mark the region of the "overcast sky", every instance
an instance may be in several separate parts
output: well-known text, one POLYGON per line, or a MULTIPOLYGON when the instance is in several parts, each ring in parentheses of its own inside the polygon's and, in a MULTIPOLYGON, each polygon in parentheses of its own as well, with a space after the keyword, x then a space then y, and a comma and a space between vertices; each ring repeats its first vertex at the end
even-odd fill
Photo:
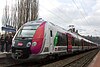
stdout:
MULTIPOLYGON (((52 22, 65 28, 68 29, 69 24, 70 25, 74 25, 76 29, 78 29, 80 34, 85 35, 87 35, 100 36, 100 17, 99 19, 100 13, 100 0, 39 0, 39 17, 43 18, 45 20, 52 22)), ((5 4, 5 0, 1 0, 0 9, 0 19, 2 15, 2 9, 5 4)), ((14 0, 8 0, 9 2, 14 0)), ((1 27, 1 23, 0 21, 0 25, 1 27)))

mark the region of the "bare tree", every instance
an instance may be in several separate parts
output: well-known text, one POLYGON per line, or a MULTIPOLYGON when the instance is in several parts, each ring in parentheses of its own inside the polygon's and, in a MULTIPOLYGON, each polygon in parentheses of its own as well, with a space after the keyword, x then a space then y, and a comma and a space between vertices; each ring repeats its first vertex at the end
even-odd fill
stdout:
POLYGON ((16 29, 17 29, 18 23, 18 19, 17 15, 18 17, 17 12, 18 14, 17 10, 17 6, 15 4, 14 8, 12 5, 11 15, 10 20, 12 26, 16 29))
POLYGON ((2 18, 2 21, 3 25, 8 24, 16 28, 17 29, 23 24, 27 22, 27 21, 31 21, 36 19, 38 16, 38 1, 40 0, 16 0, 16 1, 15 5, 11 7, 11 11, 10 12, 8 6, 5 7, 4 14, 2 18), (6 17, 6 21, 5 19, 6 17))
POLYGON ((19 23, 18 28, 23 24, 27 22, 28 21, 30 21, 35 20, 38 16, 38 0, 18 0, 18 18, 19 22, 18 20, 19 23))
POLYGON ((10 22, 9 13, 9 7, 6 2, 6 5, 3 12, 4 12, 2 18, 2 25, 5 26, 11 23, 8 22, 10 22))

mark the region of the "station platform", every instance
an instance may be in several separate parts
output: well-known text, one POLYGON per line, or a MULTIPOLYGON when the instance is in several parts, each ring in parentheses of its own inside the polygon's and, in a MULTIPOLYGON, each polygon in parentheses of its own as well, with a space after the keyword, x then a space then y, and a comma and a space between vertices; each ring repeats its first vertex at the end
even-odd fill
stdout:
POLYGON ((89 65, 88 67, 100 67, 100 50, 89 65))
POLYGON ((8 52, 0 52, 0 58, 3 58, 9 56, 7 55, 11 55, 11 52, 6 53, 8 52))

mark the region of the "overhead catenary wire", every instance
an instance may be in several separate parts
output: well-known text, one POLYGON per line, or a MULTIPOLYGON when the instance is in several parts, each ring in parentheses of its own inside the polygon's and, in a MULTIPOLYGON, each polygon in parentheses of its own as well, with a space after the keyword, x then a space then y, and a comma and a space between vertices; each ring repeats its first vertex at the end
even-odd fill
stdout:
MULTIPOLYGON (((61 9, 57 8, 54 10, 58 9, 59 11, 63 16, 59 16, 61 15, 59 14, 56 15, 54 12, 53 14, 53 11, 49 10, 45 7, 44 6, 40 4, 40 6, 42 6, 42 8, 43 8, 49 12, 53 15, 55 15, 57 17, 58 17, 58 19, 56 18, 58 20, 64 21, 65 22, 66 22, 66 21, 63 20, 65 20, 65 17, 67 17, 69 20, 67 20, 67 22, 68 22, 73 23, 69 21, 70 20, 73 20, 72 18, 71 18, 66 14, 61 11, 61 9)), ((53 5, 52 2, 51 4, 53 5)), ((57 21, 59 22, 61 21, 57 21)))
MULTIPOLYGON (((88 25, 90 25, 91 28, 92 29, 93 29, 91 25, 89 24, 82 12, 81 13, 80 9, 76 4, 75 0, 72 0, 75 5, 79 11, 80 13, 83 17, 85 21, 88 25)), ((84 12, 86 11, 82 8, 84 12)))
MULTIPOLYGON (((47 8, 43 6, 41 7, 43 8, 49 12, 51 12, 49 13, 59 18, 57 21, 59 22, 59 20, 65 22, 66 22, 65 18, 63 17, 66 17, 71 20, 74 20, 68 16, 68 15, 64 13, 63 14, 61 10, 62 9, 56 8, 58 12, 58 9, 60 13, 62 13, 62 16, 60 16, 60 15, 55 13, 47 8)), ((84 24, 84 21, 85 21, 88 25, 88 22, 83 14, 80 10, 79 5, 78 7, 76 4, 75 0, 73 3, 75 7, 76 6, 76 7, 79 11, 81 16, 84 17, 79 20, 81 20, 82 24, 84 24), (85 18, 84 19, 84 20, 83 22, 83 18, 85 18)), ((50 4, 54 5, 52 3, 52 2, 50 4)), ((80 26, 78 25, 78 27, 82 27, 80 26)), ((71 21, 70 23, 72 23, 71 21)), ((72 0, 72 1, 73 1, 74 0, 72 0)), ((40 6, 41 6, 41 5, 40 4, 40 6)), ((83 10, 84 10, 84 9, 83 8, 83 10)))
MULTIPOLYGON (((83 10, 85 15, 86 15, 86 12, 82 4, 83 3, 79 3, 82 5, 80 5, 83 10)), ((89 22, 89 20, 86 21, 89 22)), ((94 19, 93 17, 92 19, 94 19)), ((84 1, 83 2, 84 4, 84 1)))
MULTIPOLYGON (((43 8, 49 12, 51 12, 49 13, 59 18, 56 20, 64 21, 62 22, 66 22, 68 21, 63 18, 64 17, 58 16, 60 15, 53 12, 45 7, 44 6, 40 4, 40 6, 42 6, 42 8, 43 8)), ((41 9, 41 8, 40 8, 40 9, 41 9)))
MULTIPOLYGON (((68 15, 66 15, 66 13, 62 13, 61 9, 57 8, 59 10, 59 12, 61 12, 64 16, 68 17, 68 19, 72 20, 72 18, 69 17, 68 15)), ((83 22, 81 17, 81 22, 83 22)), ((53 5, 52 2, 50 4, 52 4, 53 5)), ((70 23, 72 23, 71 21, 70 23)), ((80 26, 78 26, 79 28, 80 26)), ((80 10, 78 9, 78 10, 80 10)), ((77 7, 78 8, 78 7, 77 7)))
MULTIPOLYGON (((81 13, 80 9, 76 4, 75 0, 72 0, 75 5, 84 19, 87 24, 89 24, 82 12, 81 13)), ((82 7, 84 14, 85 12, 85 11, 82 7)))
MULTIPOLYGON (((50 18, 49 16, 45 16, 46 18, 49 18, 49 20, 45 20, 50 22, 52 22, 52 19, 54 22, 62 24, 63 22, 66 22, 62 20, 58 17, 58 18, 50 18), (57 19, 56 21, 55 19, 57 19)), ((54 14, 50 13, 51 16, 56 16, 54 14)), ((45 10, 43 8, 40 9, 45 10)), ((56 24, 57 25, 59 26, 59 24, 56 24)), ((40 16, 41 17, 41 16, 40 16)), ((55 24, 55 23, 54 23, 55 24)))

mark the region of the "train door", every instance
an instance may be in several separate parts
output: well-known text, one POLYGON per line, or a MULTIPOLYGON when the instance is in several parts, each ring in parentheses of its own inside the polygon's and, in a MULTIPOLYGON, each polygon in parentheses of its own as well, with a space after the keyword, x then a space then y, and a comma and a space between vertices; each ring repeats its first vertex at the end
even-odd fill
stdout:
POLYGON ((67 35, 68 37, 68 43, 67 48, 67 52, 72 52, 72 38, 71 34, 68 33, 67 35))
POLYGON ((90 49, 90 43, 88 43, 88 49, 90 49))
POLYGON ((66 34, 67 46, 66 44, 67 48, 67 53, 68 51, 68 34, 66 34))
POLYGON ((83 39, 81 40, 82 50, 84 50, 84 43, 83 39))
POLYGON ((53 47, 54 49, 53 42, 53 30, 50 30, 50 48, 49 49, 50 53, 53 53, 53 47))
POLYGON ((79 50, 83 50, 84 49, 83 45, 84 47, 84 43, 82 38, 80 41, 80 43, 81 49, 79 50))

